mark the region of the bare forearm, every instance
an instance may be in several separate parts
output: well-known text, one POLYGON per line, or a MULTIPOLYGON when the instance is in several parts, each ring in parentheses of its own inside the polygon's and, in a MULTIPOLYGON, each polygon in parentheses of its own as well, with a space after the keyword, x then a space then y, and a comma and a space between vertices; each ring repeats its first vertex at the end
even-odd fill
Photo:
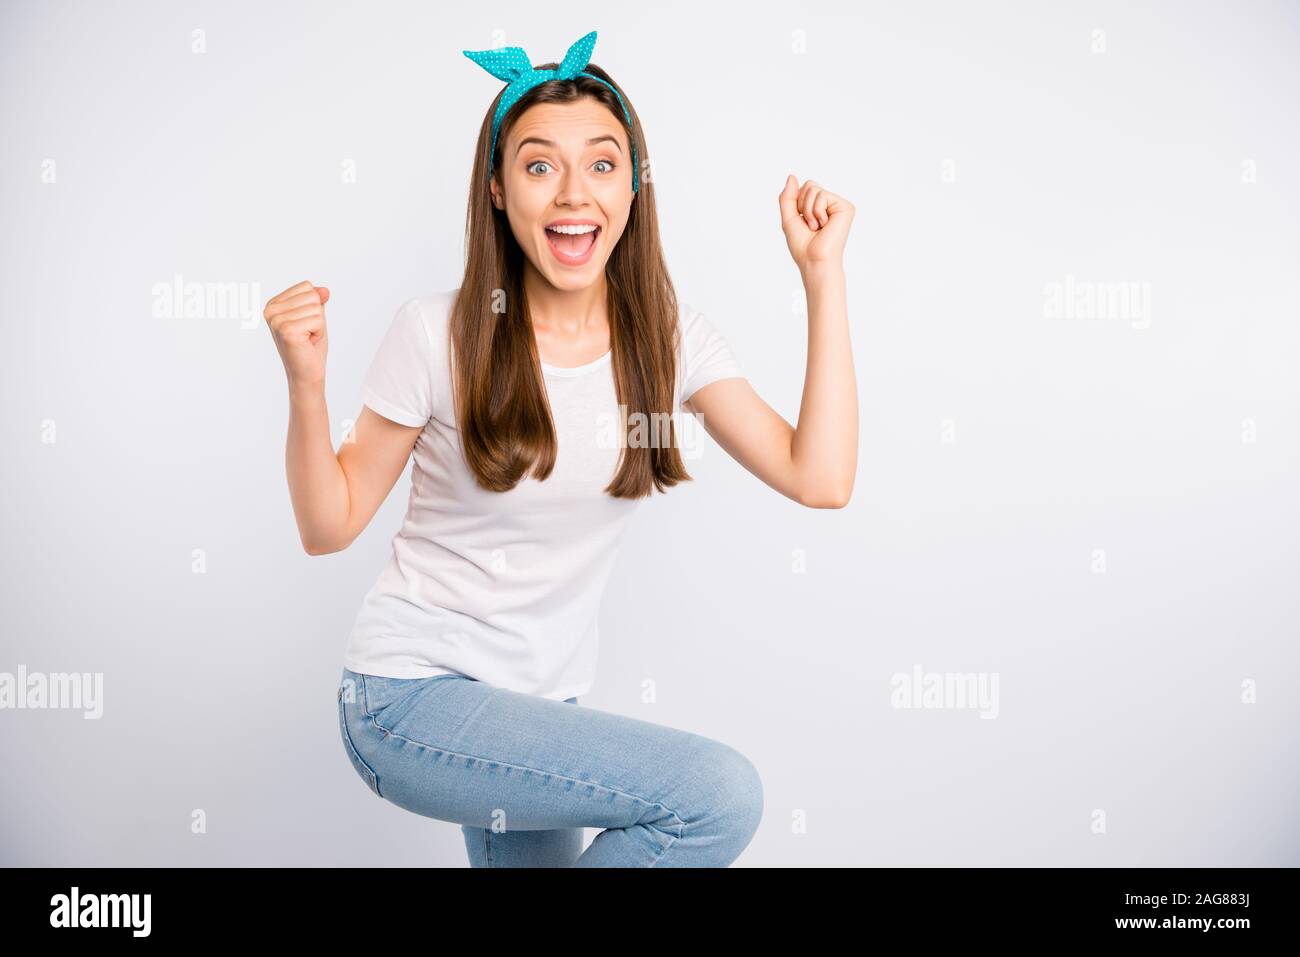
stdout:
POLYGON ((806 372, 798 420, 791 442, 792 463, 807 498, 813 502, 846 502, 856 474, 858 433, 858 406, 855 371, 851 349, 847 311, 846 280, 842 266, 813 270, 803 273, 809 322, 806 372))
POLYGON ((348 482, 332 445, 323 384, 310 387, 291 387, 288 435, 286 445, 286 469, 292 503, 302 543, 308 552, 317 553, 333 551, 346 546, 345 536, 350 508, 348 482))

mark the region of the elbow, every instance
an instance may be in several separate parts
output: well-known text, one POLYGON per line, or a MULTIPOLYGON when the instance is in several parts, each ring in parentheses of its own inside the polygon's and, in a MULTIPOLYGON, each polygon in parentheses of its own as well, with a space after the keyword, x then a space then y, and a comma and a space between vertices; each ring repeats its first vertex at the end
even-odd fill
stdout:
POLYGON ((310 556, 315 556, 331 554, 344 550, 350 542, 333 543, 329 543, 313 540, 303 540, 302 545, 306 554, 310 556))
POLYGON ((327 555, 343 551, 349 547, 359 534, 360 530, 353 528, 350 522, 346 522, 341 525, 328 529, 308 531, 299 526, 300 542, 306 554, 312 556, 327 555))
POLYGON ((817 509, 842 509, 850 502, 852 494, 852 481, 844 485, 820 487, 801 493, 797 500, 806 507, 817 509))

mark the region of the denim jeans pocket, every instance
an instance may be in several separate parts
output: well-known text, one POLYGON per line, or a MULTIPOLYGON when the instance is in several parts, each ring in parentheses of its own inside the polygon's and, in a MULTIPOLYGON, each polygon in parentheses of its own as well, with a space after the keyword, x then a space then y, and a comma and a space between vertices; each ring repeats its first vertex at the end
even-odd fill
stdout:
POLYGON ((394 678, 370 675, 363 676, 361 680, 364 693, 365 710, 368 715, 378 715, 415 692, 439 682, 464 677, 458 674, 452 673, 416 678, 394 678))
MULTIPOLYGON (((355 770, 374 794, 382 797, 379 790, 376 774, 360 755, 354 743, 348 724, 348 710, 350 702, 345 700, 345 688, 341 685, 338 691, 339 722, 341 737, 349 758, 355 770)), ((358 713, 356 704, 352 703, 354 714, 358 713)))

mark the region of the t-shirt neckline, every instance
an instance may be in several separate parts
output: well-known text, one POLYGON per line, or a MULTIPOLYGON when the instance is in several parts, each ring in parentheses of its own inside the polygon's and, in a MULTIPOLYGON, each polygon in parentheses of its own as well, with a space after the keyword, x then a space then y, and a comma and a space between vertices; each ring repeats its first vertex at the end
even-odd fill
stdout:
POLYGON ((612 356, 612 348, 598 358, 585 364, 573 367, 561 367, 550 365, 544 362, 540 363, 543 372, 548 375, 564 377, 578 376, 594 370, 608 363, 612 356))

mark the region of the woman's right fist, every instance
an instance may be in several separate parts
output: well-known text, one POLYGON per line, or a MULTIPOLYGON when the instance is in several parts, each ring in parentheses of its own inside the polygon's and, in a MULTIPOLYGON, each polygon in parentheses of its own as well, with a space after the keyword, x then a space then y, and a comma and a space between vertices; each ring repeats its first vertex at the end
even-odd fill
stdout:
POLYGON ((290 387, 323 385, 325 373, 327 342, 324 307, 330 295, 327 287, 318 287, 307 281, 303 281, 278 294, 267 303, 264 314, 285 368, 290 387))

